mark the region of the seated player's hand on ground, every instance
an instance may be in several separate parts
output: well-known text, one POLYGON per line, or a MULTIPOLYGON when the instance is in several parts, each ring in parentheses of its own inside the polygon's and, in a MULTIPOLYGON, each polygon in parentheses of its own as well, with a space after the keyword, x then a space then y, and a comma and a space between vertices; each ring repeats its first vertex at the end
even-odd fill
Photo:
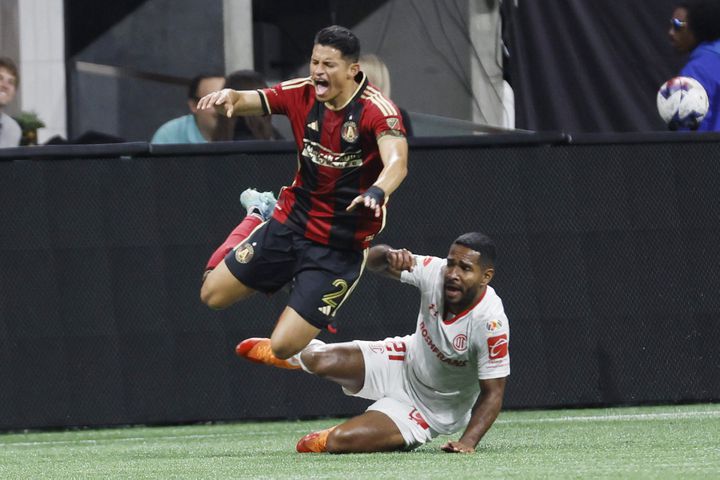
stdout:
POLYGON ((412 253, 408 250, 403 248, 404 249, 389 249, 386 253, 386 257, 389 267, 394 270, 399 271, 407 270, 411 272, 415 264, 415 259, 412 253))
POLYGON ((234 105, 239 94, 234 90, 225 88, 219 91, 213 92, 203 97, 198 101, 197 108, 201 110, 205 109, 214 108, 218 114, 225 114, 228 118, 232 117, 234 110, 234 105))
POLYGON ((464 444, 458 441, 450 441, 441 447, 441 450, 448 453, 474 453, 475 449, 464 444))

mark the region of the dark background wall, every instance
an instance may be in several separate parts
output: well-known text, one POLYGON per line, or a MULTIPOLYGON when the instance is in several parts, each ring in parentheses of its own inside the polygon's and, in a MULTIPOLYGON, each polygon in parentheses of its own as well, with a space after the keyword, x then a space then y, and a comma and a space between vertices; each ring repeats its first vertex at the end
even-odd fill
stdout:
MULTIPOLYGON (((279 151, 216 153, 223 144, 194 148, 195 155, 156 155, 129 159, 57 159, 0 161, 0 369, 0 429, 79 425, 183 422, 353 414, 362 411, 368 402, 344 397, 338 387, 301 373, 276 370, 241 361, 232 355, 235 344, 246 337, 268 335, 287 298, 282 293, 270 298, 260 296, 222 312, 209 311, 197 299, 201 273, 207 257, 243 215, 237 196, 247 186, 274 190, 291 179, 295 162, 291 144, 281 143, 279 151)), ((414 143, 409 177, 392 199, 388 226, 377 241, 443 257, 452 239, 464 231, 481 230, 495 238, 500 254, 494 286, 503 299, 511 322, 512 369, 505 406, 517 408, 720 400, 720 296, 720 236, 718 203, 720 138, 676 134, 667 144, 652 136, 646 143, 598 143, 591 138, 568 144, 560 137, 537 144, 511 143, 532 137, 479 140, 466 138, 453 147, 414 143)), ((414 288, 367 274, 341 313, 338 335, 323 334, 323 340, 377 339, 414 330, 419 296, 414 288)))
POLYGON ((201 3, 191 0, 125 0, 114 2, 107 9, 103 3, 84 0, 67 0, 66 5, 68 56, 69 137, 74 138, 88 131, 102 132, 128 140, 149 140, 156 129, 170 119, 190 113, 186 102, 189 80, 200 73, 224 76, 223 0, 205 0, 201 3), (76 61, 117 68, 113 75, 100 75, 79 69, 76 61))
POLYGON ((685 59, 671 49, 667 32, 676 0, 607 0, 600 2, 578 0, 503 1, 505 36, 510 55, 505 68, 515 93, 516 127, 538 131, 609 132, 668 130, 657 114, 656 93, 661 84, 677 74, 685 59))

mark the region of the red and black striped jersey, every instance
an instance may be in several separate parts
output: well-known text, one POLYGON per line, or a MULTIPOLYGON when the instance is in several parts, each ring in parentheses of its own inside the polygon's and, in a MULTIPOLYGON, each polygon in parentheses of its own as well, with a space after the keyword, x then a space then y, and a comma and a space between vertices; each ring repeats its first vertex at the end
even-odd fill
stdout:
POLYGON ((355 197, 366 191, 377 179, 383 167, 377 140, 384 135, 406 136, 399 109, 375 87, 369 83, 362 71, 356 79, 358 86, 353 96, 343 108, 335 110, 316 100, 314 84, 309 77, 291 80, 259 91, 265 114, 284 114, 289 118, 298 150, 298 168, 292 184, 281 191, 273 217, 293 230, 316 242, 342 249, 364 249, 385 224, 385 206, 381 217, 375 219, 373 210, 360 207, 351 212, 345 210, 355 197))

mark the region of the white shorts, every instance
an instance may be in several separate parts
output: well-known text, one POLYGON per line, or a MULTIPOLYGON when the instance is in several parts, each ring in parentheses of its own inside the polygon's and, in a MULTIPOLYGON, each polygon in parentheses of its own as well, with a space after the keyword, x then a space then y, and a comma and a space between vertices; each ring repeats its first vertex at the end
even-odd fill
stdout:
POLYGON ((403 436, 406 445, 406 449, 410 450, 430 441, 439 434, 430 428, 406 392, 405 363, 405 346, 410 336, 404 337, 391 337, 381 341, 353 341, 361 350, 364 358, 365 368, 365 379, 363 388, 355 394, 343 389, 347 395, 376 400, 366 411, 378 411, 384 413, 396 424, 403 436))

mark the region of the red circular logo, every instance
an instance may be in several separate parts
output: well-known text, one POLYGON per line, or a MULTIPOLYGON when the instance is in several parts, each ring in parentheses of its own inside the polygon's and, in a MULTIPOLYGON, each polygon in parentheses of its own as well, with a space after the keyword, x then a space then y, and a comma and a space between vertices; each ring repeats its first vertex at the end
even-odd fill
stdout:
POLYGON ((467 339, 466 335, 462 334, 458 334, 453 340, 453 345, 456 351, 462 352, 463 351, 467 350, 467 339))

